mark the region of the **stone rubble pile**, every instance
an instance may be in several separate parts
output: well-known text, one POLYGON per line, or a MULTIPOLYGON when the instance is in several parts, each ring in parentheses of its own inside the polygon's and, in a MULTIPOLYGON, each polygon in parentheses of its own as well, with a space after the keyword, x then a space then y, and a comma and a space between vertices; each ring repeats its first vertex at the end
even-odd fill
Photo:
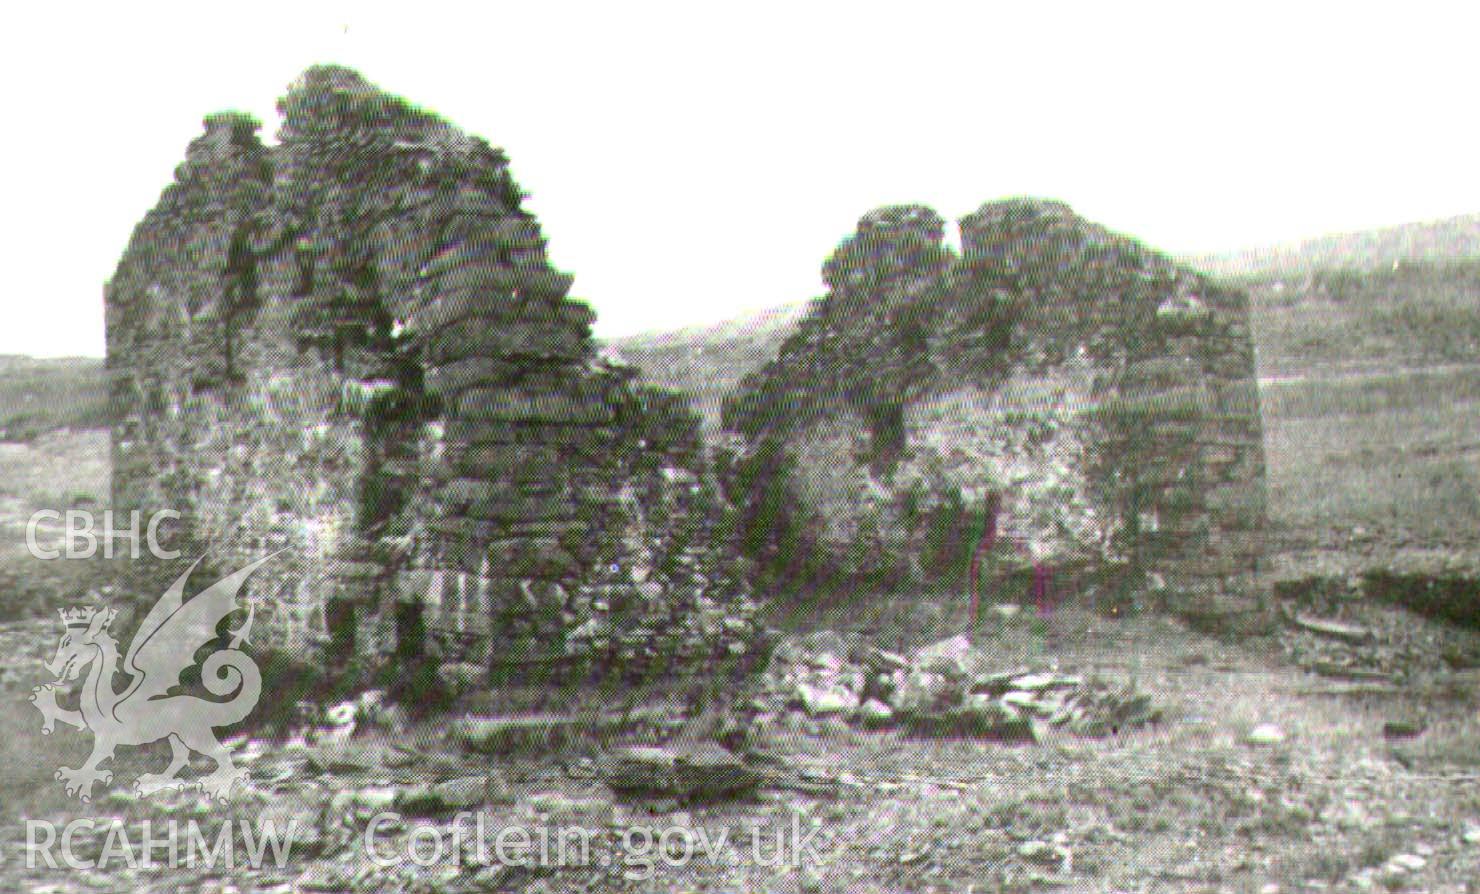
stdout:
POLYGON ((762 774, 717 743, 703 742, 686 747, 660 746, 636 746, 617 750, 603 761, 600 772, 608 787, 621 796, 669 799, 681 803, 692 803, 737 796, 750 793, 762 783, 762 774))
POLYGON ((956 733, 1019 740, 1036 739, 1035 726, 1059 727, 1082 736, 1105 736, 1159 721, 1162 713, 1146 694, 1081 675, 1027 667, 1004 670, 995 666, 991 656, 975 647, 964 634, 944 640, 904 656, 854 641, 828 630, 783 643, 776 648, 766 674, 772 710, 800 710, 813 718, 836 717, 866 727, 898 726, 921 733, 956 733))
POLYGON ((1355 588, 1329 588, 1314 594, 1290 587, 1276 588, 1285 622, 1277 635, 1285 659, 1306 671, 1327 678, 1365 683, 1406 683, 1418 678, 1454 672, 1465 672, 1480 666, 1480 631, 1417 616, 1407 607, 1387 605, 1355 588))

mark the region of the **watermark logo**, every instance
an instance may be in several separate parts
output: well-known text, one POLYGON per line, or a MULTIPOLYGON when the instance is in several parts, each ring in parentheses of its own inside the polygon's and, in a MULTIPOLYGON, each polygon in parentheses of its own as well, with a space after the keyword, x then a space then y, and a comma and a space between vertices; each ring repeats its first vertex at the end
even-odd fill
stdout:
MULTIPOLYGON (((749 834, 732 840, 730 827, 709 828, 680 824, 658 827, 644 825, 560 826, 512 824, 490 812, 458 812, 449 823, 419 819, 410 824, 401 814, 387 811, 376 814, 360 833, 343 841, 380 870, 497 867, 542 871, 594 868, 616 873, 627 881, 642 882, 702 861, 724 869, 745 865, 795 871, 836 861, 842 843, 819 824, 792 810, 790 821, 749 827, 749 834)), ((273 819, 237 817, 214 823, 171 818, 163 823, 149 818, 130 824, 117 817, 106 819, 80 818, 63 824, 29 818, 25 823, 26 868, 90 870, 169 868, 244 869, 283 868, 309 828, 299 816, 282 823, 273 819)))
POLYGON ((213 844, 199 821, 191 818, 183 825, 173 818, 161 825, 147 819, 135 826, 132 833, 121 818, 100 821, 87 818, 75 819, 61 826, 46 820, 26 820, 26 869, 114 870, 125 866, 131 870, 157 868, 202 868, 209 870, 261 869, 270 865, 280 869, 287 864, 298 828, 296 818, 282 827, 270 819, 257 824, 244 819, 219 823, 213 844), (94 844, 101 837, 101 849, 94 844))
POLYGON ((42 560, 89 558, 101 552, 104 558, 111 559, 118 553, 126 552, 130 559, 140 559, 144 545, 153 557, 164 560, 179 559, 180 551, 167 549, 161 544, 160 529, 165 521, 181 519, 181 514, 174 510, 162 510, 152 513, 146 523, 138 509, 129 512, 127 525, 121 525, 112 510, 105 510, 98 519, 91 511, 71 509, 64 512, 48 509, 34 512, 26 524, 26 546, 31 555, 42 560), (43 544, 43 534, 60 534, 60 545, 43 544), (60 524, 60 532, 54 531, 60 524))
POLYGON ((109 631, 117 609, 85 607, 61 611, 63 632, 52 660, 43 664, 56 680, 35 687, 30 699, 44 715, 42 734, 50 734, 59 722, 93 732, 95 739, 91 754, 80 768, 59 767, 54 777, 63 782, 67 794, 89 802, 94 784, 111 782, 112 773, 101 768, 120 746, 140 746, 167 738, 171 748, 171 762, 162 774, 141 774, 134 789, 143 797, 170 788, 199 785, 208 797, 227 801, 235 784, 246 780, 248 771, 234 767, 229 752, 217 739, 213 729, 241 721, 255 708, 261 692, 261 676, 255 661, 239 648, 245 643, 254 617, 250 605, 245 623, 233 632, 228 647, 211 653, 201 665, 202 686, 211 694, 229 700, 214 701, 187 694, 169 694, 181 682, 181 674, 195 663, 195 651, 215 639, 217 624, 240 607, 237 593, 251 573, 274 556, 267 556, 222 579, 186 601, 183 595, 185 582, 200 560, 187 569, 153 606, 138 629, 120 665, 118 643, 109 631), (216 763, 214 771, 193 781, 178 778, 193 751, 203 754, 216 763), (77 710, 60 707, 58 692, 87 672, 77 710), (121 691, 114 689, 114 677, 120 673, 129 678, 121 691))

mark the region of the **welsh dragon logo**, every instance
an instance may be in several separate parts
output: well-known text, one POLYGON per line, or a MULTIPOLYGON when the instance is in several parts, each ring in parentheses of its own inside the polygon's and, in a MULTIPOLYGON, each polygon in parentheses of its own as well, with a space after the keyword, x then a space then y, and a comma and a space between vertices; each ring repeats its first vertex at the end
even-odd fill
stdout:
POLYGON ((261 677, 256 663, 239 647, 245 643, 254 617, 251 604, 244 625, 232 632, 228 646, 209 654, 201 665, 201 683, 210 694, 230 700, 214 701, 192 695, 171 693, 181 682, 181 673, 196 663, 195 652, 217 638, 217 624, 240 607, 237 593, 250 574, 273 555, 250 564, 185 601, 184 586, 200 559, 175 581, 148 613, 134 636, 120 669, 118 643, 109 630, 117 609, 84 607, 60 612, 64 630, 53 659, 45 666, 57 679, 34 688, 30 699, 44 715, 43 734, 51 734, 58 722, 94 732, 95 740, 91 755, 80 768, 61 767, 54 776, 63 782, 67 793, 89 802, 95 782, 110 783, 113 775, 99 766, 113 758, 116 747, 144 745, 168 738, 172 759, 163 773, 141 774, 134 788, 143 797, 165 789, 199 784, 208 797, 228 801, 234 785, 247 779, 247 770, 234 767, 229 751, 217 740, 213 729, 241 721, 255 708, 261 691, 261 677), (193 751, 203 754, 216 763, 214 771, 193 781, 178 778, 193 751), (77 711, 59 706, 58 692, 87 670, 77 711), (121 691, 114 691, 114 677, 121 671, 130 678, 121 691))

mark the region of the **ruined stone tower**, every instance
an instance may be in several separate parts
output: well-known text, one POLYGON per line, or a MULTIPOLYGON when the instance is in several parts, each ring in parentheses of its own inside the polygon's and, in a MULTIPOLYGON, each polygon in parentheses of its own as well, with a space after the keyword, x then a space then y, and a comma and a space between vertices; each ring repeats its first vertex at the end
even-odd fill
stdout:
POLYGON ((178 541, 187 559, 206 554, 208 567, 228 567, 283 550, 251 580, 259 627, 277 647, 326 655, 332 662, 434 649, 442 659, 491 668, 574 662, 626 668, 744 651, 754 628, 742 578, 715 543, 716 506, 701 458, 696 419, 676 396, 634 384, 632 371, 597 358, 590 340, 591 308, 567 297, 573 278, 548 264, 543 238, 500 151, 336 66, 306 72, 280 102, 280 144, 263 146, 256 121, 234 112, 210 116, 159 203, 139 225, 106 292, 108 367, 117 420, 113 431, 115 507, 182 512, 178 541))
POLYGON ((775 574, 825 583, 865 579, 875 587, 935 582, 957 586, 983 561, 1002 571, 986 598, 1022 598, 1002 578, 1033 564, 1054 572, 1066 596, 1108 595, 1147 587, 1172 608, 1222 624, 1257 618, 1265 495, 1263 447, 1247 297, 1078 216, 1060 202, 1019 199, 988 203, 960 221, 960 255, 944 245, 942 218, 923 206, 895 206, 868 213, 822 268, 829 289, 772 362, 749 377, 726 406, 726 424, 746 438, 733 487, 745 509, 747 546, 775 574))

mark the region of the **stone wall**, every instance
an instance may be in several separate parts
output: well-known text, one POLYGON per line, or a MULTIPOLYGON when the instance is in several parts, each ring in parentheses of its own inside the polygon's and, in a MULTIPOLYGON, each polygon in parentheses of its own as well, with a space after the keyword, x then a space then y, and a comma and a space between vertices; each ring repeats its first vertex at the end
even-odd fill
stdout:
POLYGON ((962 220, 960 256, 943 246, 941 218, 920 205, 885 208, 866 216, 823 268, 829 291, 769 365, 751 376, 727 406, 726 423, 745 438, 730 485, 746 509, 748 546, 783 577, 889 586, 964 582, 974 562, 988 561, 1002 578, 1029 564, 1058 569, 1061 582, 1085 572, 1108 571, 1118 590, 1148 585, 1187 613, 1224 617, 1255 609, 1264 501, 1263 455, 1247 298, 1097 225, 1052 201, 1010 200, 990 203, 962 220))
MULTIPOLYGON (((263 146, 254 120, 236 113, 211 116, 157 206, 138 227, 106 293, 109 376, 114 404, 114 506, 183 512, 176 540, 189 557, 206 554, 211 569, 229 568, 278 550, 285 551, 250 579, 259 627, 273 646, 347 662, 426 652, 486 668, 593 664, 631 671, 654 661, 740 654, 753 638, 752 607, 733 559, 709 530, 719 511, 691 412, 675 396, 633 384, 634 371, 602 360, 592 349, 590 307, 567 297, 573 278, 548 264, 543 237, 500 151, 341 69, 321 66, 305 73, 278 105, 284 120, 277 146, 263 146)), ((133 582, 143 598, 180 569, 167 564, 133 582)))

